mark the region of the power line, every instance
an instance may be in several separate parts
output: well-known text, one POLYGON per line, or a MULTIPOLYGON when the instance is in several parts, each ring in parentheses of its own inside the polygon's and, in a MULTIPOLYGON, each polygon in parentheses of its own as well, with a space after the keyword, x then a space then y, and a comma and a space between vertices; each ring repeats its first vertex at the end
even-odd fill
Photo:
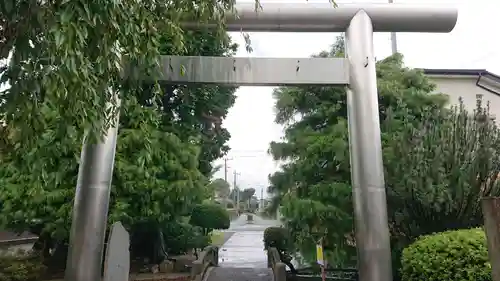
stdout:
POLYGON ((227 152, 232 153, 267 153, 268 151, 268 149, 257 149, 251 150, 239 149, 233 150, 235 149, 232 149, 227 152))
POLYGON ((271 155, 256 154, 254 155, 233 155, 230 157, 234 158, 232 160, 239 158, 249 158, 266 157, 271 157, 271 155))
POLYGON ((265 157, 270 156, 270 154, 268 150, 231 150, 228 152, 228 156, 235 158, 246 158, 261 157, 265 157))
POLYGON ((492 58, 490 57, 495 57, 499 55, 500 55, 500 52, 497 50, 493 50, 475 59, 469 61, 465 63, 461 63, 460 65, 462 66, 466 66, 472 64, 483 61, 484 60, 492 58))

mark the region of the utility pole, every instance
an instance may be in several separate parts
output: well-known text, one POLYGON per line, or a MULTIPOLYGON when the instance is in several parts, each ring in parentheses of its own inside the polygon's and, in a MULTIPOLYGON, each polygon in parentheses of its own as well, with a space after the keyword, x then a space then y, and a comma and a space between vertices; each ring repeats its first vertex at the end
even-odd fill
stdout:
POLYGON ((239 175, 240 174, 236 172, 236 169, 233 173, 233 188, 235 192, 236 196, 236 208, 239 213, 240 193, 240 191, 241 190, 237 189, 237 175, 239 175))
POLYGON ((227 161, 231 159, 225 158, 224 159, 224 179, 227 183, 228 181, 228 170, 227 161))
MULTIPOLYGON (((395 32, 391 32, 390 34, 391 38, 391 45, 392 55, 396 54, 397 52, 397 41, 396 34, 395 32)), ((390 2, 388 3, 393 3, 393 0, 387 0, 390 2)))
POLYGON ((264 210, 264 198, 263 196, 264 190, 263 186, 261 189, 261 195, 259 208, 261 212, 262 211, 264 210))

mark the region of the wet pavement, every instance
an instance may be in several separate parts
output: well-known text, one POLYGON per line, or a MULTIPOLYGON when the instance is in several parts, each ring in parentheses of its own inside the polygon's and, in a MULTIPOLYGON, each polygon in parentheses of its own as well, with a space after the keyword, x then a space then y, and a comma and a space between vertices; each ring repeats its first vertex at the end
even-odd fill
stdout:
POLYGON ((262 241, 263 233, 262 231, 241 231, 233 234, 229 239, 221 248, 219 254, 219 266, 223 267, 254 268, 267 268, 267 257, 264 249, 264 245, 262 241))
POLYGON ((219 267, 211 267, 205 276, 205 281, 273 281, 273 273, 271 269, 267 268, 267 255, 264 249, 263 237, 264 231, 267 227, 278 225, 277 221, 265 220, 254 215, 253 222, 248 223, 246 215, 242 215, 237 219, 231 222, 230 228, 224 232, 224 237, 226 241, 219 250, 219 267))
POLYGON ((271 269, 265 268, 230 268, 218 267, 214 267, 209 269, 209 274, 205 281, 273 281, 273 273, 271 269))
POLYGON ((254 220, 252 223, 248 223, 246 219, 246 215, 242 215, 236 220, 232 222, 230 228, 226 231, 233 233, 220 249, 219 256, 219 266, 229 268, 237 268, 241 269, 246 268, 263 269, 267 268, 267 255, 264 250, 263 235, 265 229, 270 226, 274 226, 278 224, 275 220, 264 220, 254 215, 254 220))

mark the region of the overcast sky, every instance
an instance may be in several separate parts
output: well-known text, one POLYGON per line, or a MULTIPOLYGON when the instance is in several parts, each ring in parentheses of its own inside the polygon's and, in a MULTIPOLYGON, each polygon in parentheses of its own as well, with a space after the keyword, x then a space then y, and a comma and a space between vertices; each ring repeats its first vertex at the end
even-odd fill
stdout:
MULTIPOLYGON (((418 1, 412 0, 393 0, 397 3, 413 3, 437 5, 451 4, 459 9, 458 23, 452 33, 440 34, 398 33, 398 51, 404 55, 406 66, 421 68, 481 68, 500 75, 500 35, 496 29, 500 24, 500 0, 447 0, 418 1)), ((259 198, 262 189, 267 188, 269 175, 279 168, 267 154, 269 143, 282 137, 282 128, 274 124, 274 101, 271 95, 273 87, 242 87, 236 92, 237 98, 236 103, 223 123, 232 136, 229 142, 231 149, 228 155, 228 180, 232 183, 234 170, 238 172, 237 179, 238 185, 242 188, 254 187, 259 198)), ((270 57, 306 57, 329 48, 339 34, 331 33, 250 33, 254 53, 248 54, 242 47, 237 56, 270 57)), ((391 51, 390 37, 389 33, 379 33, 374 36, 375 52, 378 60, 390 55, 391 51)), ((234 33, 233 37, 236 42, 243 44, 242 34, 234 33)), ((387 1, 369 1, 357 0, 350 3, 383 3, 387 1)), ((223 168, 215 177, 225 177, 223 168)), ((298 2, 305 2, 305 0, 286 0, 287 3, 298 2)), ((221 159, 216 164, 224 164, 221 159)), ((328 2, 318 0, 310 2, 328 2)), ((346 0, 338 3, 348 3, 346 0)), ((270 1, 260 0, 265 3, 270 1)))

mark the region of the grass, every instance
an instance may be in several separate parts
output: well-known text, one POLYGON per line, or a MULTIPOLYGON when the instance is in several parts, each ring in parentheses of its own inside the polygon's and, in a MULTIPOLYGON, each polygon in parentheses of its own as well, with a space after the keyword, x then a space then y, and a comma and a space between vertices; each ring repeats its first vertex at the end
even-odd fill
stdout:
POLYGON ((224 233, 220 231, 216 230, 215 230, 211 232, 210 237, 211 244, 217 246, 221 246, 224 242, 224 233))

